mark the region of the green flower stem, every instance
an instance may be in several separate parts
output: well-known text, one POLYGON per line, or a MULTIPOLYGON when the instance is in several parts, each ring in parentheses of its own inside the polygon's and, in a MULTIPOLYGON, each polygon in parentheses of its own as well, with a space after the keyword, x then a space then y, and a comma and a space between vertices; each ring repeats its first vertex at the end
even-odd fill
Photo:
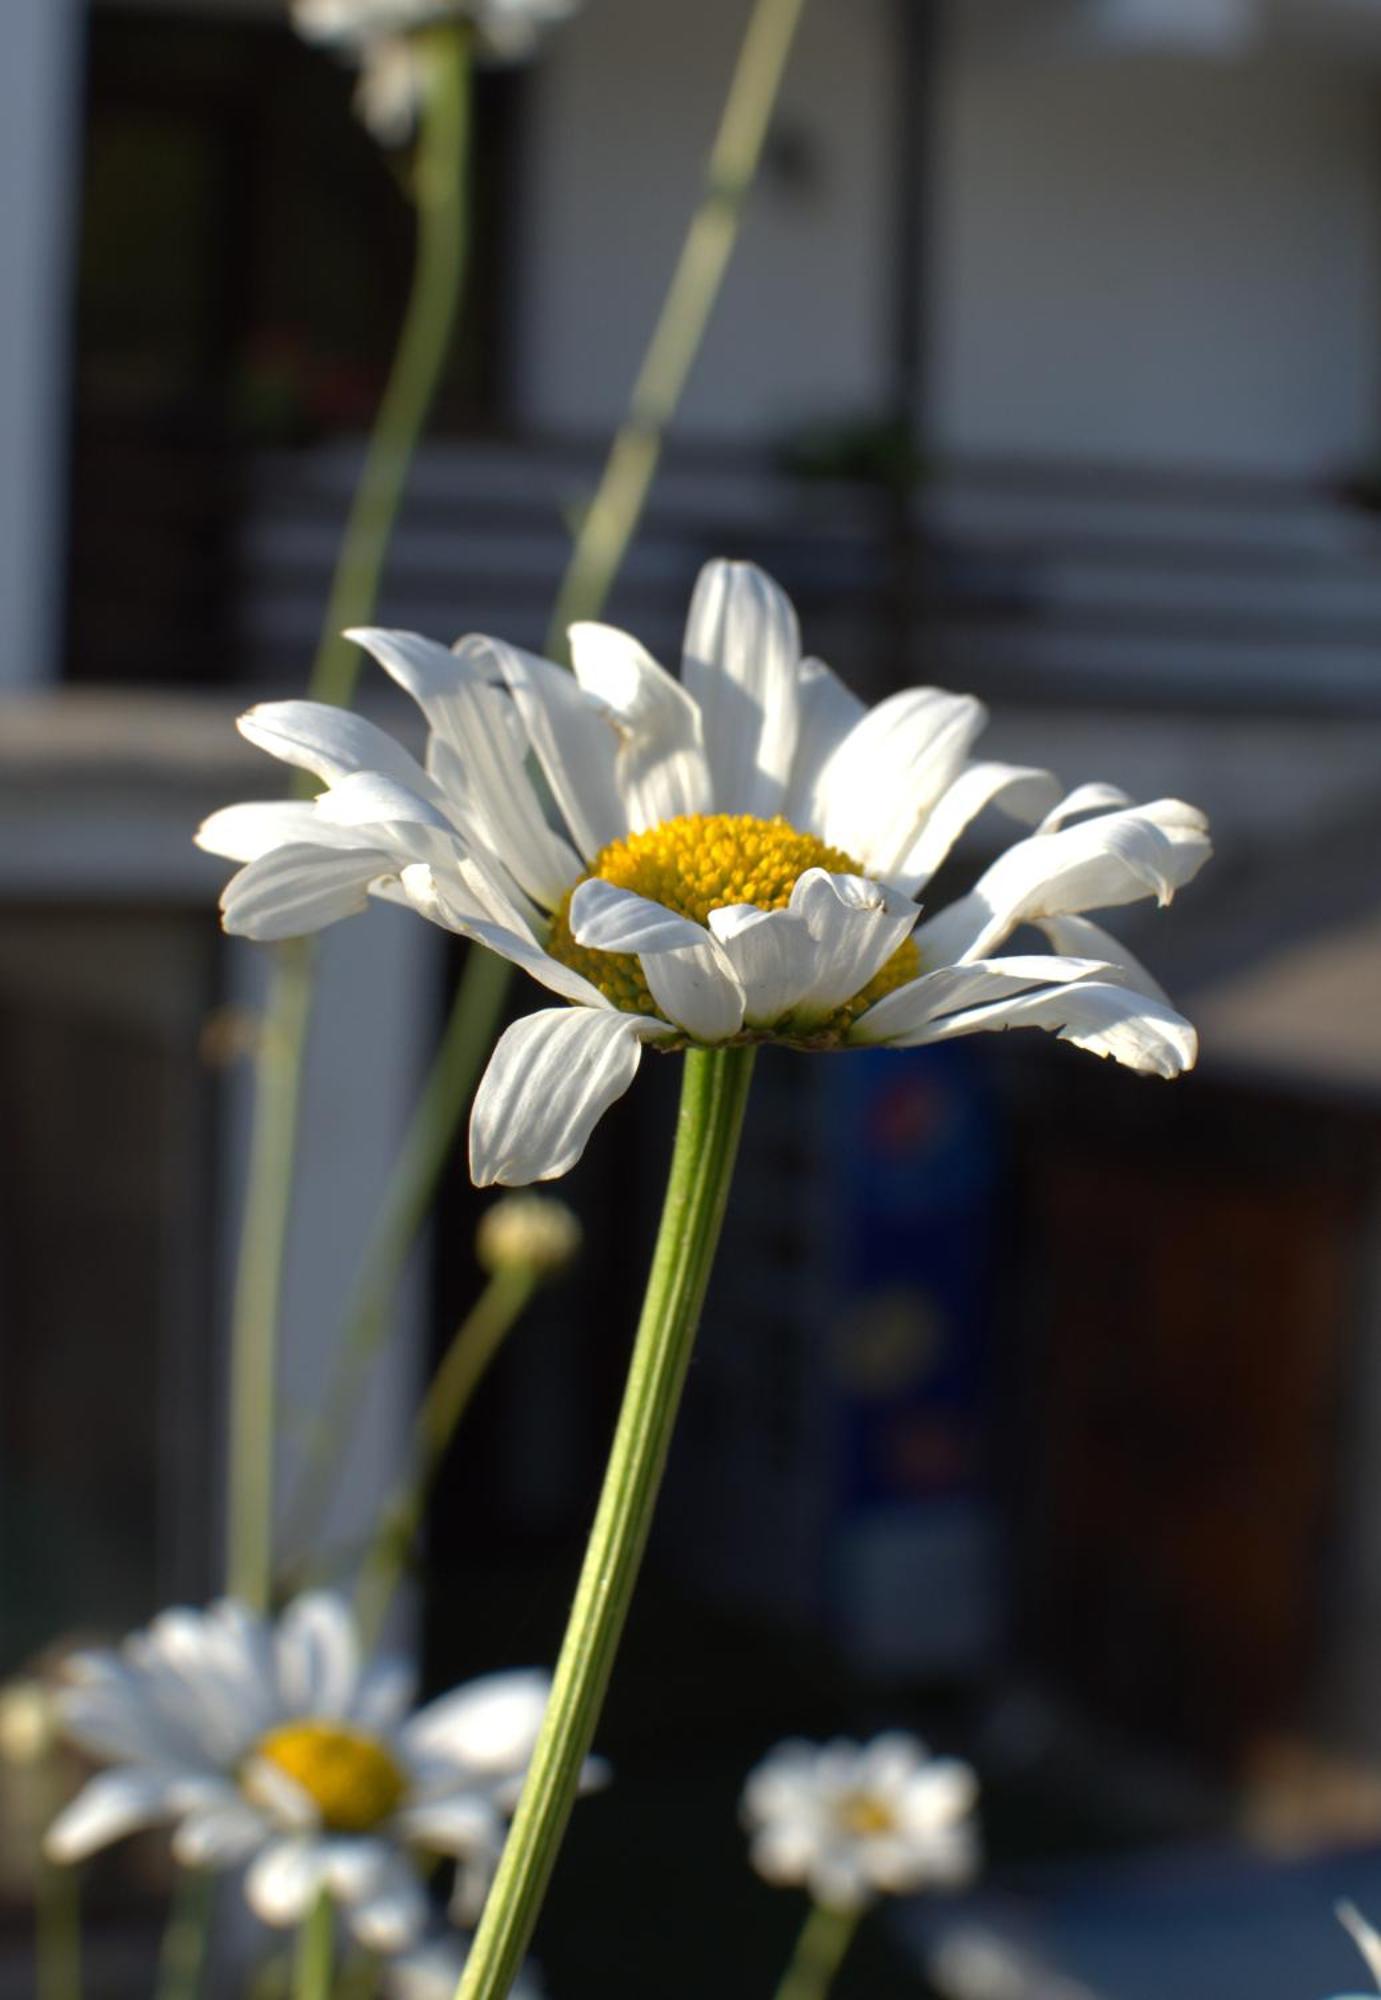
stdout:
MULTIPOLYGON (((359 651, 341 638, 342 629, 370 620, 408 469, 449 352, 466 263, 471 56, 469 29, 454 26, 426 36, 428 78, 415 161, 417 240, 413 288, 340 551, 307 692, 315 700, 345 703, 353 696, 359 651)), ((306 1044, 314 979, 312 949, 305 941, 280 946, 267 997, 255 1084, 251 1152, 231 1327, 231 1395, 227 1575, 230 1592, 257 1608, 266 1609, 271 1592, 279 1314, 306 1044)))
POLYGON ((341 1460, 349 1445, 372 1364, 388 1336, 398 1281, 425 1220, 492 1037, 472 1033, 472 1020, 496 1021, 507 986, 508 964, 483 948, 468 949, 455 1004, 389 1182, 363 1258, 360 1278, 333 1366, 320 1418, 311 1426, 304 1445, 302 1469, 289 1511, 284 1540, 306 1563, 317 1546, 341 1460))
POLYGON ((356 1622, 366 1649, 376 1643, 394 1593, 415 1540, 428 1493, 458 1425, 488 1367, 530 1301, 538 1280, 532 1267, 503 1269, 495 1273, 454 1335, 427 1392, 415 1422, 408 1474, 387 1508, 364 1563, 356 1592, 356 1622))
MULTIPOLYGON (((615 436, 596 492, 581 521, 545 641, 549 658, 566 659, 568 623, 599 616, 641 520, 662 447, 722 287, 805 0, 757 0, 738 58, 698 204, 634 388, 629 415, 615 436)), ((310 1548, 329 1499, 329 1485, 357 1416, 371 1360, 387 1339, 396 1289, 501 1017, 513 969, 481 947, 471 945, 443 1041, 426 1079, 386 1197, 385 1218, 366 1249, 345 1335, 305 1475, 304 1502, 289 1546, 310 1548)))
POLYGON ((816 1903, 812 1907, 800 1934, 790 1963, 776 1993, 775 2000, 825 2000, 859 1924, 861 1912, 857 1910, 841 1910, 816 1903))
POLYGON ((673 1158, 651 1269, 614 1441, 546 1713, 513 1825, 458 1991, 457 2000, 503 2000, 515 1979, 531 1938, 595 1732, 645 1547, 726 1206, 754 1059, 752 1047, 687 1051, 673 1158))
POLYGON ((200 2000, 205 1975, 215 1883, 211 1873, 203 1869, 185 1869, 179 1873, 163 1935, 156 1992, 158 2000, 200 2000))
POLYGON ((292 2000, 330 2000, 334 1971, 334 1915, 331 1896, 324 1890, 319 1893, 313 1909, 299 1927, 293 1965, 292 2000))
POLYGON ((39 1861, 35 1882, 36 1958, 36 2000, 82 2000, 83 1986, 80 1909, 80 1872, 76 1868, 39 1861))

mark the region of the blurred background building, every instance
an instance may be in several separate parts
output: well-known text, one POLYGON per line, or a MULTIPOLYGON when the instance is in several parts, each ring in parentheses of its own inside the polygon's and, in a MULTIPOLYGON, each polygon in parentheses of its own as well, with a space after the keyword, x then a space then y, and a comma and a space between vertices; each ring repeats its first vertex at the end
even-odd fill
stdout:
MULTIPOLYGON (((1119 925, 1203 1030, 1199 1076, 1162 1090, 1032 1038, 914 1058, 763 1066, 740 1201, 609 1731, 621 1784, 583 1820, 549 1920, 553 1991, 672 1995, 723 1977, 713 1935, 665 1961, 666 1918, 687 1878, 739 1941, 746 1993, 766 1987, 792 1919, 745 1877, 732 1808, 741 1771, 781 1733, 914 1720, 977 1756, 989 1780, 996 1873, 974 1949, 929 1919, 937 1989, 967 2000, 1281 1997, 1348 1984, 1348 1945, 1328 1930, 1339 1886, 1381 1912, 1381 1257, 1381 0, 811 0, 740 251, 612 615, 670 658, 692 578, 711 552, 762 560, 796 596, 809 646, 874 695, 917 678, 972 688, 994 704, 993 751, 1208 807, 1220 857, 1168 916, 1119 925), (645 1908, 610 1972, 582 1888, 617 1867, 645 1908), (992 1971, 994 1937, 1036 1971, 992 1971)), ((6 1138, 0 1233, 0 1675, 72 1628, 113 1630, 215 1586, 224 1321, 245 1136, 244 1049, 264 962, 216 931, 219 868, 189 845, 203 812, 278 779, 231 728, 248 699, 300 689, 408 274, 410 225, 393 166, 349 117, 350 77, 290 35, 276 0, 6 0, 0 84, 0 769, 0 1095, 6 1138)), ((535 67, 480 77, 474 266, 463 332, 392 558, 382 622, 540 642, 575 512, 592 486, 673 259, 746 11, 743 0, 590 0, 535 67)), ((438 1674, 547 1655, 556 1641, 618 1388, 666 1133, 666 1073, 608 1120, 571 1188, 591 1236, 581 1275, 542 1305, 489 1390, 434 1511, 423 1605, 438 1674)), ((311 1411, 369 1222, 456 969, 440 935, 383 910, 327 939, 288 1281, 288 1404, 311 1411)), ((472 1291, 473 1196, 456 1175, 410 1283, 332 1530, 348 1551, 396 1453, 415 1376, 472 1291)), ((896 1986, 904 1944, 879 1942, 851 1976, 896 1986)), ((9 1986, 26 1991, 19 1888, 9 1986)))

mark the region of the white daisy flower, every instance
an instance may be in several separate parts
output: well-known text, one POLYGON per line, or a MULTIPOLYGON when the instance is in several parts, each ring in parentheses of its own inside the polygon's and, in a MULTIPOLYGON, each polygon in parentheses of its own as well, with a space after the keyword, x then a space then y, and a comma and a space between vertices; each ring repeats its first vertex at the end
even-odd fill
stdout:
POLYGON ((957 1760, 932 1757, 918 1738, 890 1732, 865 1745, 840 1740, 821 1746, 794 1740, 779 1745, 750 1775, 743 1794, 742 1815, 751 1837, 751 1861, 758 1873, 771 1883, 804 1886, 816 1902, 837 1910, 859 1910, 881 1894, 907 1894, 929 1888, 951 1889, 966 1885, 977 1871, 979 1851, 973 1812, 978 1787, 971 1768, 957 1760))
POLYGON ((361 68, 356 104, 362 120, 383 144, 401 144, 410 136, 427 84, 426 51, 414 32, 449 21, 467 21, 473 24, 481 53, 498 61, 519 61, 531 55, 544 31, 575 12, 580 0, 291 0, 291 20, 303 38, 332 48, 361 68))
POLYGON ((910 688, 867 710, 820 661, 801 657, 795 611, 779 588, 753 565, 713 561, 702 573, 692 601, 679 683, 627 634, 589 622, 571 628, 573 674, 491 638, 466 637, 451 651, 411 634, 370 630, 352 634, 420 704, 430 728, 425 770, 391 738, 354 714, 299 700, 258 706, 239 721, 249 739, 325 785, 316 801, 234 806, 212 816, 197 834, 205 849, 245 863, 221 897, 226 930, 266 941, 318 930, 384 895, 501 954, 560 996, 564 1004, 518 1021, 498 1041, 471 1114, 471 1168, 477 1184, 522 1184, 563 1174, 578 1161, 595 1122, 632 1082, 644 1042, 668 1048, 768 1040, 816 1051, 871 1044, 911 1046, 992 1029, 1035 1026, 1141 1071, 1172 1077, 1195 1061, 1196 1036, 1139 963, 1081 913, 1153 896, 1164 905, 1210 853, 1204 815, 1175 799, 1137 806, 1109 785, 1083 785, 1065 797, 1049 772, 969 757, 986 715, 978 701, 932 688, 910 688), (958 901, 923 916, 916 901, 966 825, 990 803, 1033 824, 958 901), (1019 926, 1042 932, 1047 952, 1002 955, 1019 926))
MULTIPOLYGON (((468 1941, 453 1935, 433 1939, 389 1961, 383 1971, 383 1985, 387 2000, 454 2000, 469 1953, 468 1941)), ((545 2000, 545 1989, 535 1969, 529 1962, 509 1991, 508 2000, 545 2000)))
MULTIPOLYGON (((1379 1991, 1381 1991, 1381 1937, 1350 1902, 1340 1902, 1336 1907, 1337 1916, 1355 1942, 1379 1991)), ((1337 2000, 1363 2000, 1363 1996, 1337 1996, 1337 2000)))
POLYGON ((350 1610, 332 1593, 300 1596, 272 1626, 235 1601, 165 1612, 119 1649, 75 1656, 62 1702, 62 1724, 80 1747, 114 1767, 94 1777, 51 1826, 45 1846, 54 1862, 73 1863, 136 1829, 171 1823, 173 1858, 187 1867, 218 1869, 249 1863, 245 1892, 254 1911, 270 1926, 294 1926, 310 1913, 323 1887, 331 1893, 360 1943, 388 1954, 409 1947, 422 1933, 429 1909, 409 1851, 455 1858, 465 1876, 488 1883, 550 1693, 548 1676, 537 1671, 496 1674, 473 1681, 410 1715, 413 1674, 400 1660, 362 1663, 350 1610))

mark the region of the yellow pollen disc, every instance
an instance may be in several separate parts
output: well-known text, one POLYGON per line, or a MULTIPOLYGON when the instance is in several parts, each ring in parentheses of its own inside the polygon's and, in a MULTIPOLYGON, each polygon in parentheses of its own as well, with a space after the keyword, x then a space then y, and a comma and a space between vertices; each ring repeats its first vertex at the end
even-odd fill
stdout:
POLYGON ((839 1822, 847 1833, 858 1837, 879 1836, 896 1831, 895 1816, 889 1807, 876 1797, 865 1792, 856 1792, 845 1796, 840 1802, 836 1812, 839 1822))
POLYGON ((407 1787, 404 1777, 388 1751, 370 1735, 340 1723, 310 1720, 285 1724, 266 1735, 257 1746, 255 1755, 283 1772, 314 1801, 328 1830, 344 1833, 364 1833, 389 1817, 402 1801, 407 1787))
MULTIPOLYGON (((641 895, 705 927, 713 909, 745 903, 767 911, 786 908, 798 879, 812 867, 855 876, 866 872, 852 857, 778 818, 767 820, 749 815, 685 815, 605 846, 581 880, 599 879, 641 895)), ((658 1013, 636 956, 604 952, 576 944, 569 927, 571 889, 556 912, 546 947, 552 956, 581 973, 621 1010, 653 1016, 658 1013)), ((814 1042, 838 1041, 856 1017, 886 993, 918 976, 918 948, 908 938, 868 985, 802 1038, 814 1042)))

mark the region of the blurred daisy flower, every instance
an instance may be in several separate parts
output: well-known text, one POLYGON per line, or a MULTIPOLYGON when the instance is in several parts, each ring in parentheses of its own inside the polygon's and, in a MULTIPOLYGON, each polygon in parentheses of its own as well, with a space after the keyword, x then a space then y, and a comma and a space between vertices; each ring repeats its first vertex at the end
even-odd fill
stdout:
POLYGON ((759 1874, 772 1883, 803 1886, 826 1909, 858 1911, 883 1894, 909 1894, 926 1888, 958 1888, 970 1881, 978 1868, 979 1850, 974 1817, 977 1783, 971 1768, 958 1760, 932 1757, 918 1738, 890 1732, 865 1745, 839 1740, 820 1746, 797 1740, 780 1744, 750 1775, 743 1794, 742 1816, 751 1839, 750 1860, 759 1874))
POLYGON ((303 38, 332 48, 360 66, 357 108, 363 121, 383 144, 401 144, 410 137, 428 82, 426 43, 416 31, 458 21, 473 25, 480 53, 500 61, 520 60, 531 54, 543 32, 574 12, 580 0, 291 0, 291 20, 303 38))
POLYGON ((560 1275, 578 1258, 584 1237, 579 1219, 566 1204, 550 1196, 518 1192, 499 1199, 482 1215, 476 1231, 476 1255, 480 1266, 492 1275, 503 1272, 527 1273, 544 1283, 560 1275))
POLYGON ((57 1863, 75 1862, 138 1828, 171 1823, 173 1858, 186 1867, 220 1869, 247 1863, 246 1894, 255 1914, 272 1926, 293 1926, 309 1914, 323 1888, 331 1894, 360 1944, 388 1954, 406 1948, 422 1934, 429 1906, 410 1857, 413 1850, 456 1859, 476 1901, 489 1880, 546 1705, 549 1678, 538 1671, 497 1674, 470 1683, 411 1714, 412 1672, 399 1660, 363 1664, 350 1611, 337 1596, 315 1592, 298 1598, 273 1625, 233 1601, 165 1612, 118 1650, 75 1655, 61 1702, 62 1726, 80 1747, 114 1767, 94 1777, 47 1832, 46 1853, 57 1863))
MULTIPOLYGON (((1343 1902, 1337 1905, 1337 1916, 1355 1942, 1379 1991, 1381 1991, 1381 1937, 1351 1903, 1343 1902)), ((1362 1996, 1337 1996, 1337 2000, 1362 2000, 1362 1996)))
POLYGON ((318 930, 382 895, 498 952, 566 1003, 521 1019, 499 1039, 471 1113, 471 1169, 477 1183, 518 1185, 563 1174, 578 1161, 595 1122, 632 1083, 644 1042, 671 1048, 769 1040, 812 1051, 881 1044, 905 1047, 993 1029, 1034 1026, 1140 1071, 1170 1078, 1194 1063, 1197 1038, 1142 966, 1082 913, 1153 897, 1165 905, 1211 852, 1203 814, 1172 798, 1138 806, 1107 784, 1084 785, 1065 796, 1050 773, 969 756, 986 716, 978 701, 932 688, 909 688, 867 710, 820 661, 801 657, 796 614, 781 589, 753 565, 716 561, 703 569, 692 600, 679 682, 624 632, 589 622, 571 628, 573 674, 489 637, 465 637, 452 651, 412 634, 370 630, 352 634, 420 704, 430 729, 425 767, 360 716, 300 700, 255 707, 238 724, 249 740, 323 781, 316 800, 234 806, 210 817, 197 834, 204 848, 245 864, 221 897, 226 930, 266 941, 318 930), (923 916, 917 900, 967 825, 990 804, 1031 825, 958 900, 923 916), (1040 932, 1045 952, 1002 954, 1020 926, 1040 932))
MULTIPOLYGON (((383 1988, 388 2000, 454 2000, 468 1956, 468 1943, 454 1934, 432 1939, 389 1961, 384 1969, 383 1988)), ((508 2000, 544 2000, 544 1989, 533 1966, 526 1965, 509 1991, 508 2000)))

